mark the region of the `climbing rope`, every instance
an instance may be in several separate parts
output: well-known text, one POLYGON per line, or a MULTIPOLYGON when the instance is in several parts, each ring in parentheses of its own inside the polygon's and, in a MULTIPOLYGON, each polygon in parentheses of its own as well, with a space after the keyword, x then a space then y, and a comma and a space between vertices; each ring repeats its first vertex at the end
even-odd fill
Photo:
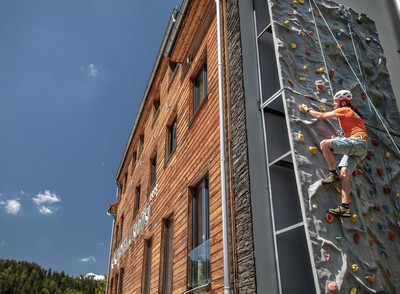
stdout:
MULTIPOLYGON (((319 14, 323 20, 327 28, 334 40, 338 49, 339 49, 351 71, 356 79, 361 88, 365 94, 367 98, 369 103, 385 130, 393 144, 396 150, 400 157, 400 150, 390 133, 390 132, 385 124, 381 115, 373 104, 371 99, 368 94, 365 87, 363 85, 351 65, 349 60, 344 52, 341 47, 333 33, 329 25, 320 10, 315 0, 312 0, 319 14)), ((322 45, 319 37, 318 30, 317 32, 319 44, 322 51, 322 45)), ((313 15, 314 21, 317 29, 317 27, 314 14, 313 15)), ((323 56, 324 62, 326 65, 324 55, 322 54, 323 56)), ((309 0, 311 9, 312 10, 311 4, 311 0, 309 0)))
MULTIPOLYGON (((320 37, 318 27, 313 10, 311 2, 311 0, 309 0, 310 10, 312 17, 313 15, 313 19, 315 26, 315 28, 321 52, 325 70, 327 71, 328 69, 324 54, 324 53, 321 40, 320 41, 320 37)), ((333 90, 330 78, 328 73, 327 76, 327 77, 329 85, 329 89, 328 93, 330 93, 333 100, 333 94, 334 96, 333 90)))

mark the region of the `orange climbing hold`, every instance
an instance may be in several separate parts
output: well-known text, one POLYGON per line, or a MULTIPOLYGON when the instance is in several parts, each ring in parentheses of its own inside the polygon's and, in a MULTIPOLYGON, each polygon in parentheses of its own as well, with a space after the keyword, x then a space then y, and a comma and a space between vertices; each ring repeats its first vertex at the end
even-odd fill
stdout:
POLYGON ((317 147, 313 146, 310 146, 309 149, 310 152, 315 155, 315 153, 316 155, 318 151, 317 147))

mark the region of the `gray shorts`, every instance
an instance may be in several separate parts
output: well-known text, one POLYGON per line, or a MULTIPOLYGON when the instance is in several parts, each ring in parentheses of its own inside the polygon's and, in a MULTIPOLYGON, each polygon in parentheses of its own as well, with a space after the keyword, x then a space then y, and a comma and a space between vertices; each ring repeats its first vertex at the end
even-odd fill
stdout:
POLYGON ((362 138, 358 138, 348 137, 350 138, 342 137, 337 137, 331 141, 333 149, 333 154, 342 154, 344 155, 339 163, 338 167, 346 167, 353 172, 356 168, 359 163, 366 157, 367 153, 367 142, 362 138))

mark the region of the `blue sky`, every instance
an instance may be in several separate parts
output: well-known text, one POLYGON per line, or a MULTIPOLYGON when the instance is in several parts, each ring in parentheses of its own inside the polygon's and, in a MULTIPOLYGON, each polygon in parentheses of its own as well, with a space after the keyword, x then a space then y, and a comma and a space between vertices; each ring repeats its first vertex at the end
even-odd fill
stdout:
POLYGON ((115 178, 141 100, 174 7, 181 5, 181 0, 35 0, 2 0, 0 7, 0 258, 23 260, 37 263, 43 267, 75 276, 89 272, 104 274, 108 269, 109 248, 113 218, 105 213, 108 204, 114 201, 116 191, 115 178))

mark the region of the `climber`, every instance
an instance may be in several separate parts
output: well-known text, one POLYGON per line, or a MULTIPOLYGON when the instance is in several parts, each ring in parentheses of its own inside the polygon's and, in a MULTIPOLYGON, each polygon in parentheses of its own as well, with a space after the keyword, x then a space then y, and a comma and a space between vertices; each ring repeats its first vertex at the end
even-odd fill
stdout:
POLYGON ((367 147, 368 137, 363 119, 351 105, 352 93, 347 90, 340 90, 334 96, 334 107, 333 111, 327 112, 320 112, 308 107, 304 104, 300 105, 300 109, 318 119, 328 119, 337 117, 344 133, 344 137, 337 137, 333 136, 329 139, 322 140, 320 143, 321 150, 329 168, 329 173, 327 177, 322 180, 322 184, 330 184, 339 179, 338 173, 334 158, 335 153, 343 156, 338 166, 340 170, 341 188, 341 204, 336 208, 328 209, 331 214, 342 217, 349 217, 351 216, 349 207, 351 203, 350 195, 351 185, 350 186, 352 172, 356 169, 356 166, 367 156, 367 147))

